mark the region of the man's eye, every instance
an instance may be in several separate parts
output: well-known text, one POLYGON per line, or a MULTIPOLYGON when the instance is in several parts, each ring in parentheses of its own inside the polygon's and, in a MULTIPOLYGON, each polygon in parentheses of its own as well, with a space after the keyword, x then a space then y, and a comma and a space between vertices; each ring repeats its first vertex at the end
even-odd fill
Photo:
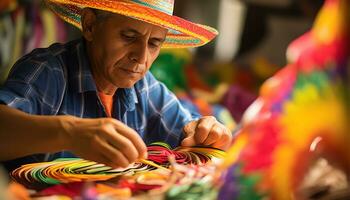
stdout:
POLYGON ((122 38, 128 41, 131 41, 135 39, 136 37, 134 35, 130 35, 122 34, 122 38))
POLYGON ((156 48, 160 46, 161 44, 161 42, 151 42, 148 44, 152 47, 156 48))

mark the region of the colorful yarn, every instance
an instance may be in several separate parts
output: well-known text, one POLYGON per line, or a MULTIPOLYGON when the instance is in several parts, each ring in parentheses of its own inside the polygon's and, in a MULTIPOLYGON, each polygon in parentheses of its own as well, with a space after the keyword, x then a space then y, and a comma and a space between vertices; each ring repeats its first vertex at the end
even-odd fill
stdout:
POLYGON ((215 167, 187 165, 173 164, 171 173, 164 173, 164 171, 159 171, 155 170, 136 174, 133 176, 120 176, 116 182, 112 180, 103 182, 73 182, 65 184, 54 185, 39 192, 34 196, 42 197, 63 195, 71 198, 96 199, 128 199, 133 197, 141 199, 151 199, 156 196, 158 198, 164 195, 164 199, 186 199, 190 198, 195 199, 213 199, 217 194, 217 189, 211 187, 212 174, 214 174, 215 167))
POLYGON ((180 164, 187 164, 202 165, 208 163, 216 158, 220 159, 224 158, 225 154, 226 153, 219 149, 204 147, 179 147, 173 150, 172 151, 167 144, 163 143, 154 143, 153 145, 148 147, 148 159, 164 166, 170 166, 169 157, 173 156, 176 162, 180 164))
MULTIPOLYGON (((169 157, 173 157, 176 163, 181 164, 193 165, 200 166, 224 157, 225 153, 219 149, 199 147, 181 148, 177 148, 172 151, 166 143, 154 143, 148 147, 148 153, 149 157, 147 162, 137 162, 132 164, 126 168, 118 168, 114 169, 110 167, 91 161, 84 160, 79 158, 63 158, 48 162, 28 164, 14 170, 11 175, 14 180, 29 188, 36 189, 58 184, 65 183, 91 181, 104 181, 121 176, 133 176, 138 179, 143 179, 153 177, 154 179, 154 174, 150 174, 150 171, 160 170, 167 174, 171 173, 171 170, 162 170, 162 166, 157 168, 157 164, 165 167, 170 167, 169 157), (155 164, 148 164, 154 162, 155 164)), ((137 184, 137 189, 141 189, 143 185, 138 182, 137 184)), ((134 185, 136 184, 124 181, 124 185, 134 185)), ((148 185, 144 185, 144 187, 148 188, 153 186, 148 185)))
POLYGON ((81 18, 80 13, 82 8, 87 7, 93 8, 123 15, 143 21, 169 29, 169 31, 165 41, 162 47, 165 48, 181 48, 201 46, 212 40, 218 33, 215 29, 208 26, 193 23, 178 17, 172 15, 173 11, 174 0, 102 0, 104 1, 97 0, 93 1, 77 0, 46 0, 48 6, 59 16, 66 21, 81 29, 81 18))
POLYGON ((224 164, 224 169, 235 165, 239 165, 239 173, 236 167, 229 168, 220 195, 220 199, 281 199, 285 200, 294 199, 307 199, 311 196, 300 196, 304 179, 316 161, 323 159, 329 163, 342 169, 346 177, 350 176, 349 116, 350 112, 349 97, 349 68, 346 64, 349 60, 350 28, 350 19, 349 15, 350 5, 348 0, 327 0, 317 19, 313 29, 292 43, 288 49, 288 59, 292 62, 262 85, 259 98, 249 107, 243 118, 242 128, 234 144, 229 151, 224 164), (245 196, 243 188, 252 188, 249 192, 252 197, 245 196), (233 182, 238 182, 236 189, 228 186, 233 182), (248 183, 242 180, 242 178, 255 181, 248 183))

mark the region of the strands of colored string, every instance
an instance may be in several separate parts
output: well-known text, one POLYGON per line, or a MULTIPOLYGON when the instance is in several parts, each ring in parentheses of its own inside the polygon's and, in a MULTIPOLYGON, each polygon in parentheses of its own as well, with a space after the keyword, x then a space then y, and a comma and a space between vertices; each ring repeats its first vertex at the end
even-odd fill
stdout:
POLYGON ((154 162, 163 166, 170 166, 169 157, 172 156, 175 158, 176 163, 183 164, 190 164, 201 165, 211 161, 215 158, 220 159, 224 158, 226 154, 224 151, 218 149, 205 147, 181 147, 171 150, 167 144, 158 142, 160 143, 154 143, 148 147, 148 159, 154 162))
POLYGON ((148 171, 155 169, 152 166, 141 163, 135 163, 126 168, 118 168, 114 169, 110 167, 98 163, 77 158, 70 158, 68 159, 58 159, 52 162, 36 163, 25 165, 13 171, 11 175, 13 179, 29 188, 33 188, 35 189, 47 186, 52 185, 63 183, 77 182, 84 181, 103 181, 122 175, 148 171))
POLYGON ((226 154, 222 151, 217 149, 200 147, 180 148, 173 150, 165 143, 154 143, 148 147, 148 152, 149 156, 148 160, 140 160, 126 168, 121 168, 113 169, 110 167, 98 163, 77 158, 72 158, 58 159, 51 162, 36 163, 25 165, 13 171, 11 174, 14 180, 30 188, 34 189, 56 184, 65 183, 85 181, 103 181, 108 180, 117 176, 128 175, 132 175, 138 173, 144 173, 152 170, 159 169, 170 172, 170 170, 165 168, 170 166, 169 157, 174 157, 176 163, 181 164, 202 165, 213 160, 216 158, 223 158, 226 154))

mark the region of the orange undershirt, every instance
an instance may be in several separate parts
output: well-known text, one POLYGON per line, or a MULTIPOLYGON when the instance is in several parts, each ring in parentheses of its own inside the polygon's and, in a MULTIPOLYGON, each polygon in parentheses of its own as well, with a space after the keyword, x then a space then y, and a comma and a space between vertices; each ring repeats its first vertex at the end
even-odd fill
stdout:
POLYGON ((113 95, 108 95, 101 92, 98 92, 98 94, 103 105, 107 113, 108 118, 109 117, 113 117, 112 116, 111 112, 112 114, 113 102, 113 95))

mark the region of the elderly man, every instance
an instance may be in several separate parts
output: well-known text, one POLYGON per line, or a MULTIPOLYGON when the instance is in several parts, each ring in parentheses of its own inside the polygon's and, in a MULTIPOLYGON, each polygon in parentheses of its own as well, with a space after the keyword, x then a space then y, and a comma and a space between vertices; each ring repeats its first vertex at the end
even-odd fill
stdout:
POLYGON ((195 117, 181 105, 174 95, 161 83, 156 80, 148 71, 162 47, 191 47, 203 45, 216 36, 216 30, 209 27, 192 23, 172 15, 173 0, 101 0, 97 1, 77 0, 47 0, 47 5, 59 16, 81 29, 83 38, 64 44, 54 44, 44 49, 37 49, 20 59, 13 68, 4 86, 0 91, 0 159, 9 168, 14 168, 23 163, 34 162, 75 155, 115 167, 125 167, 138 159, 147 157, 146 145, 152 142, 163 141, 174 147, 180 145, 186 146, 203 145, 226 149, 230 143, 232 137, 229 131, 213 117, 195 117))

